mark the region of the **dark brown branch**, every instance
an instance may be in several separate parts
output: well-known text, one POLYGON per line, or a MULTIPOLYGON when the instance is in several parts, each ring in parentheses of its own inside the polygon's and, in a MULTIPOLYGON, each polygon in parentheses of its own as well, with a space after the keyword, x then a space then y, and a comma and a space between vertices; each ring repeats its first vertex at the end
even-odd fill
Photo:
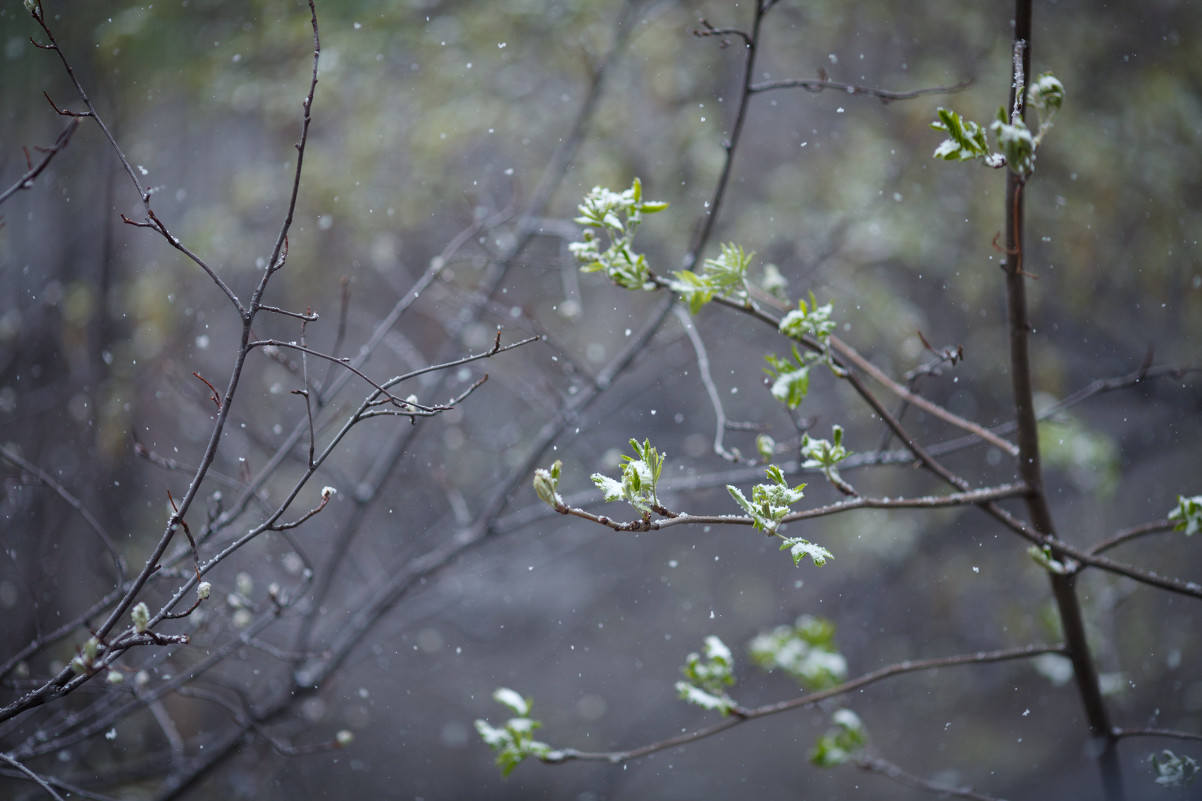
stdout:
POLYGON ((302 103, 303 113, 300 138, 296 146, 297 159, 294 171, 291 192, 284 219, 274 246, 268 259, 259 282, 252 295, 248 310, 244 316, 248 323, 253 318, 254 310, 261 308, 261 302, 271 276, 283 266, 287 251, 287 239, 293 221, 299 193, 309 130, 312 120, 312 109, 318 77, 318 69, 320 58, 320 40, 317 16, 314 0, 308 0, 314 50, 311 78, 307 94, 302 103))
POLYGON ((18 192, 32 188, 36 180, 51 162, 55 156, 66 147, 82 119, 82 115, 75 115, 58 136, 54 144, 47 148, 38 148, 43 154, 42 158, 35 164, 30 163, 27 156, 27 170, 12 186, 0 193, 0 205, 18 192))
MULTIPOLYGON (((704 210, 700 224, 684 260, 684 267, 689 270, 699 261, 710 239, 714 225, 720 213, 730 176, 732 172, 734 159, 748 114, 749 103, 752 95, 751 88, 754 73, 760 28, 769 6, 756 2, 752 30, 748 33, 736 32, 744 39, 745 47, 742 82, 736 111, 729 140, 723 144, 725 152, 724 162, 710 200, 704 210)), ((714 35, 707 32, 697 35, 714 35)), ((703 20, 703 24, 710 25, 703 20)))
MULTIPOLYGON (((1030 325, 1026 295, 1027 275, 1023 272, 1024 244, 1024 188, 1027 176, 1013 169, 1007 169, 1005 199, 1005 250, 1007 255, 1002 264, 1005 279, 1010 355, 1010 369, 1019 455, 1018 474, 1031 490, 1025 500, 1032 527, 1047 542, 1058 540, 1043 482, 1036 413, 1034 407, 1029 342, 1030 325)), ((1101 691, 1097 669, 1088 641, 1079 597, 1075 588, 1075 575, 1050 572, 1049 576, 1077 686, 1092 736, 1100 741, 1099 764, 1106 796, 1113 801, 1123 798, 1122 780, 1108 709, 1101 691)), ((1013 39, 1013 62, 1009 104, 1012 123, 1016 124, 1024 117, 1026 82, 1031 72, 1032 0, 1016 0, 1013 39)))
MULTIPOLYGON (((987 502, 1025 495, 1027 491, 1022 484, 1007 484, 996 487, 977 489, 940 496, 936 495, 920 497, 879 498, 859 496, 845 501, 792 513, 784 517, 781 522, 786 524, 861 509, 930 509, 977 505, 987 502)), ((622 522, 604 515, 599 515, 565 504, 559 512, 595 522, 618 531, 645 531, 660 530, 679 525, 724 525, 750 526, 755 523, 751 517, 740 515, 702 515, 669 513, 662 519, 644 521, 622 522)))
POLYGON ((1167 519, 1163 520, 1154 521, 1131 527, 1118 532, 1105 540, 1094 545, 1088 549, 1087 554, 1097 555, 1132 540, 1158 533, 1174 531, 1174 523, 1167 519))
POLYGON ((875 670, 831 688, 810 693, 788 700, 752 708, 739 708, 721 722, 712 726, 625 751, 595 753, 567 749, 555 752, 543 761, 551 763, 561 763, 576 760, 602 761, 621 763, 700 740, 755 719, 816 705, 824 701, 850 693, 880 681, 904 674, 964 665, 974 665, 1024 659, 1048 653, 1066 653, 1062 645, 1032 645, 1015 648, 923 660, 908 660, 875 670))
POLYGON ((1120 739, 1134 737, 1156 737, 1194 741, 1202 741, 1202 733, 1176 730, 1149 728, 1131 729, 1115 728, 1112 732, 1113 738, 1120 739))
POLYGON ((151 191, 143 186, 135 170, 104 120, 98 112, 47 24, 43 12, 32 15, 49 39, 49 44, 39 47, 54 51, 58 56, 78 95, 88 109, 87 113, 64 112, 54 107, 58 113, 78 118, 84 116, 93 118, 111 147, 136 190, 142 203, 148 222, 138 223, 121 214, 123 222, 141 227, 149 227, 159 231, 170 244, 184 254, 202 269, 242 314, 244 310, 238 297, 214 270, 170 233, 165 224, 156 217, 150 203, 151 191))
POLYGON ((57 801, 64 801, 63 797, 57 793, 45 779, 12 757, 0 750, 0 760, 10 765, 23 775, 40 786, 48 794, 57 801))
POLYGON ((753 84, 749 88, 752 93, 758 93, 791 88, 799 88, 812 93, 819 93, 827 90, 838 91, 848 95, 876 97, 883 104, 931 95, 950 94, 962 91, 974 83, 973 79, 968 79, 950 86, 938 86, 906 91, 892 91, 823 79, 784 79, 753 84))

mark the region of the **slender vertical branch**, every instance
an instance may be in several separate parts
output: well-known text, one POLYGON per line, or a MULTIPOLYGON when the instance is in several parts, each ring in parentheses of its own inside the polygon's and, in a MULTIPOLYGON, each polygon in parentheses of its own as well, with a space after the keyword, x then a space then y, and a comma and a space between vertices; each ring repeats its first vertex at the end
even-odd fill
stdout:
MULTIPOLYGON (((684 259, 684 268, 691 268, 697 262, 709 241, 715 223, 718 217, 732 170, 734 158, 747 116, 748 105, 753 93, 752 87, 760 32, 763 19, 772 6, 772 2, 757 2, 751 33, 742 36, 745 48, 744 71, 738 106, 732 124, 731 136, 723 145, 726 152, 725 160, 712 196, 706 208, 696 235, 684 259)), ((697 35, 710 35, 706 31, 697 35)))
MULTIPOLYGON (((1024 188, 1028 176, 1009 168, 1006 172, 1005 217, 1005 258, 1003 265, 1007 297, 1011 381, 1014 401, 1020 477, 1030 490, 1025 500, 1032 525, 1040 535, 1054 540, 1057 536, 1043 482, 1036 415, 1034 408, 1029 343, 1030 328, 1026 296, 1027 273, 1023 269, 1024 239, 1024 188)), ((1099 763, 1106 797, 1112 801, 1123 798, 1122 781, 1109 714, 1100 688, 1096 664, 1088 644, 1080 600, 1075 588, 1076 573, 1050 573, 1052 588, 1064 631, 1065 642, 1092 735, 1100 741, 1099 763)), ((1030 72, 1032 0, 1016 0, 1012 74, 1009 104, 1013 123, 1025 117, 1025 83, 1030 72)))

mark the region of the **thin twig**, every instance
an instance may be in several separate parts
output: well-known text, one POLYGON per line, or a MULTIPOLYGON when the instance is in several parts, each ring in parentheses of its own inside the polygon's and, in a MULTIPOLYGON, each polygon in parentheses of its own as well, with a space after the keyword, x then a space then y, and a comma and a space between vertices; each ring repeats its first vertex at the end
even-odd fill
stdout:
POLYGON ((906 786, 942 797, 951 796, 979 801, 1004 801, 997 797, 983 794, 966 787, 958 787, 926 779, 910 773, 894 763, 874 755, 862 755, 855 758, 854 764, 862 770, 883 776, 906 786))
POLYGON ((1119 739, 1134 737, 1156 737, 1194 741, 1202 741, 1202 733, 1176 730, 1152 728, 1116 728, 1111 731, 1114 738, 1119 739))
POLYGON ((4 761, 21 773, 37 784, 48 794, 57 801, 64 801, 61 795, 56 792, 45 779, 8 754, 0 751, 0 761, 4 761))
POLYGON ((969 87, 974 83, 973 79, 968 79, 953 85, 930 87, 907 91, 892 91, 823 79, 786 79, 782 80, 766 81, 751 85, 750 90, 752 94, 790 88, 800 88, 812 93, 819 93, 826 90, 838 91, 850 95, 868 96, 877 98, 884 104, 931 95, 956 93, 969 87))
POLYGON ((75 115, 67 124, 57 138, 54 144, 47 148, 37 148, 44 154, 37 164, 29 164, 26 172, 9 188, 0 193, 0 205, 18 192, 32 188, 37 178, 51 162, 56 155, 65 149, 75 131, 83 118, 75 115))
POLYGON ((693 347, 700 377, 715 414, 715 431, 713 443, 714 452, 728 461, 751 463, 751 461, 726 449, 724 445, 724 435, 727 428, 727 418, 718 392, 711 374, 707 349, 688 312, 682 304, 675 304, 674 311, 693 347))

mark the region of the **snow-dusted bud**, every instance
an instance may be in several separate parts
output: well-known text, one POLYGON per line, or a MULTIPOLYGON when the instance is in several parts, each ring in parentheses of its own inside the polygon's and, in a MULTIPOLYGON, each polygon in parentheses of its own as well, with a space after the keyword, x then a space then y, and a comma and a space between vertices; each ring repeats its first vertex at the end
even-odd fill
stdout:
POLYGON ((533 485, 536 493, 541 500, 553 509, 557 509, 564 503, 557 492, 557 486, 562 465, 562 460, 557 460, 549 470, 540 468, 535 471, 533 485))
POLYGON ((237 592, 244 597, 248 597, 253 593, 254 585, 254 581, 251 575, 246 572, 239 572, 235 578, 235 587, 237 592))
POLYGON ((149 625, 150 614, 147 606, 144 602, 140 602, 133 607, 131 614, 132 619, 135 629, 138 633, 142 633, 146 631, 149 625))

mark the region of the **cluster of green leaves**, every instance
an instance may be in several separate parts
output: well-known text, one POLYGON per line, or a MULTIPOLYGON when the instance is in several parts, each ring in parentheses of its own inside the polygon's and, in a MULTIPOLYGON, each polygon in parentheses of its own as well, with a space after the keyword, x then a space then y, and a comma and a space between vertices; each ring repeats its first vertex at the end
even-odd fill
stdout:
MULTIPOLYGON (((766 470, 769 482, 754 485, 750 501, 736 486, 726 485, 732 497, 752 519, 755 528, 783 540, 781 550, 790 550, 795 565, 808 556, 819 567, 833 556, 829 551, 800 537, 784 537, 779 531, 782 520, 791 512, 791 505, 804 498, 804 483, 792 488, 780 468, 770 464, 766 470)), ((602 491, 606 501, 625 501, 645 517, 656 511, 663 511, 657 496, 657 485, 666 458, 646 439, 641 444, 635 439, 631 439, 634 456, 623 455, 624 463, 620 480, 598 473, 590 477, 602 491)), ((561 464, 557 461, 550 469, 536 470, 534 481, 535 491, 544 502, 558 511, 567 508, 557 490, 561 464)), ((835 450, 843 455, 827 458, 836 461, 845 455, 840 445, 835 450)), ((831 451, 830 443, 826 443, 825 454, 831 451)), ((838 441, 841 430, 836 427, 838 441)))
POLYGON ((934 157, 946 160, 966 161, 977 159, 982 160, 989 167, 999 167, 1004 165, 998 154, 991 153, 987 139, 986 130, 979 124, 971 120, 966 120, 957 112, 941 107, 937 109, 938 120, 930 125, 933 129, 943 131, 949 135, 935 150, 934 157))
POLYGON ((496 763, 501 769, 503 776, 508 776, 526 757, 547 758, 555 755, 553 749, 545 743, 535 740, 533 734, 543 724, 529 717, 532 702, 510 688, 498 688, 493 694, 494 700, 511 710, 515 716, 506 721, 503 727, 497 728, 482 719, 475 720, 475 727, 485 743, 497 753, 496 763))
POLYGON ((809 368, 822 359, 838 376, 842 373, 834 364, 830 351, 830 336, 836 324, 833 318, 833 302, 820 306, 811 292, 808 303, 804 300, 798 301, 798 309, 791 311, 783 317, 778 325, 778 330, 783 334, 799 342, 814 341, 821 347, 821 351, 801 351, 795 344, 792 349, 792 358, 769 354, 764 357, 769 366, 764 369, 771 379, 770 393, 791 410, 796 409, 808 394, 809 384, 809 368))
POLYGON ((1177 521, 1173 530, 1184 531, 1189 536, 1202 529, 1202 494, 1192 497, 1178 496, 1178 506, 1168 514, 1168 520, 1177 521))
POLYGON ((761 483, 753 487, 751 502, 747 499, 739 489, 732 485, 727 485, 728 490, 734 499, 753 519, 755 528, 770 535, 775 535, 784 516, 790 512, 790 506, 804 497, 804 483, 791 488, 779 467, 771 465, 765 470, 770 483, 761 483))
POLYGON ((819 738, 810 756, 811 762, 820 767, 835 767, 848 763, 867 743, 867 732, 859 716, 849 709, 841 708, 832 715, 833 728, 819 738))
POLYGON ((791 511, 791 505, 804 497, 804 483, 791 488, 780 468, 770 464, 765 471, 770 482, 754 485, 750 501, 736 486, 727 485, 728 492, 752 519, 755 528, 771 536, 777 536, 783 541, 780 550, 790 550, 795 567, 807 556, 818 566, 824 565, 827 559, 834 558, 829 551, 801 537, 786 537, 778 532, 782 521, 791 511))
POLYGON ((808 336, 814 338, 825 348, 829 347, 830 336, 836 326, 833 316, 833 301, 819 307, 814 294, 809 292, 809 304, 804 300, 798 301, 798 309, 791 311, 782 318, 778 326, 781 333, 799 341, 808 336))
POLYGON ((848 671, 846 660, 835 643, 835 625, 831 620, 806 614, 799 617, 792 626, 779 626, 757 635, 748 646, 753 663, 765 670, 782 670, 808 690, 822 690, 836 685, 846 680, 848 671))
POLYGON ((688 303, 691 314, 696 314, 716 296, 723 296, 745 305, 750 305, 748 269, 755 252, 745 253, 742 247, 732 243, 723 243, 720 248, 719 258, 705 260, 700 274, 687 270, 676 271, 669 287, 688 303))
POLYGON ((666 454, 661 454, 646 440, 640 445, 636 439, 630 439, 635 456, 621 456, 624 462, 621 480, 616 480, 596 472, 591 477, 594 483, 603 491, 606 501, 624 500, 641 513, 647 516, 659 503, 656 492, 656 487, 661 474, 666 454))
POLYGON ((824 439, 814 439, 804 434, 801 449, 801 455, 803 459, 802 467, 808 469, 820 469, 827 478, 834 484, 841 484, 842 480, 838 473, 837 467, 838 463, 847 458, 850 453, 842 444, 844 431, 842 427, 835 424, 832 428, 832 441, 824 439))
POLYGON ((581 269, 585 272, 603 271, 613 282, 627 289, 651 289, 655 286, 644 255, 633 251, 633 239, 644 215, 661 211, 669 206, 666 202, 643 201, 641 181, 636 177, 630 188, 620 193, 598 186, 592 189, 578 208, 580 215, 574 221, 605 232, 608 245, 604 251, 597 234, 591 230, 584 231, 583 241, 570 244, 569 249, 583 265, 581 269))
POLYGON ((809 387, 809 358, 814 354, 807 353, 803 355, 795 344, 792 349, 792 359, 779 357, 774 354, 764 355, 768 365, 764 370, 772 380, 770 387, 770 393, 774 398, 783 403, 791 410, 796 409, 806 397, 809 387))
POLYGON ((680 698, 703 709, 720 711, 724 716, 737 706, 736 702, 730 697, 725 688, 734 684, 733 659, 730 649, 719 637, 710 634, 704 641, 704 656, 696 652, 690 653, 682 670, 687 680, 677 682, 676 687, 680 698))
POLYGON ((1173 751, 1166 749, 1159 754, 1151 754, 1149 758, 1156 774, 1155 783, 1164 787, 1182 789, 1191 785, 1199 773, 1199 763, 1190 756, 1178 756, 1173 751))
MULTIPOLYGON (((592 189, 578 208, 580 215, 574 221, 605 232, 609 246, 602 250, 604 243, 593 230, 586 230, 580 242, 571 243, 568 248, 582 264, 582 272, 603 272, 618 285, 631 290, 653 290, 657 285, 643 255, 634 251, 632 245, 634 235, 642 221, 642 215, 660 211, 668 207, 668 202, 643 201, 641 181, 635 178, 630 189, 620 193, 598 186, 592 189)), ((667 285, 686 302, 692 314, 696 314, 717 296, 750 307, 752 285, 749 269, 755 254, 734 243, 722 243, 718 257, 703 260, 701 271, 677 270, 667 285)), ((768 295, 783 299, 787 282, 773 264, 764 267, 759 289, 768 295)))
POLYGON ((1000 152, 993 152, 989 147, 984 127, 974 121, 965 119, 954 110, 942 108, 937 109, 938 119, 930 125, 933 129, 945 132, 949 136, 935 149, 934 156, 946 160, 959 161, 978 160, 992 168, 1007 166, 1019 175, 1028 175, 1033 171, 1036 152, 1044 134, 1052 127, 1054 117, 1064 102, 1064 85, 1049 72, 1041 75, 1031 83, 1026 97, 1028 106, 1036 110, 1038 123, 1037 133, 1033 134, 1021 117, 1010 117, 1004 107, 999 108, 997 117, 990 126, 1000 152))

